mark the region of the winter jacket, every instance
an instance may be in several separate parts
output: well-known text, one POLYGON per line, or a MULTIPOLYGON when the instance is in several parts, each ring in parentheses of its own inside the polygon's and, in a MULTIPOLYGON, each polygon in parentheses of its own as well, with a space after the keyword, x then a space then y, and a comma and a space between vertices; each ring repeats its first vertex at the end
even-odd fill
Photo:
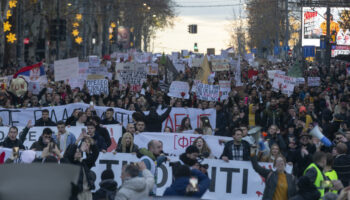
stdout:
MULTIPOLYGON (((75 144, 76 140, 76 138, 73 133, 68 132, 68 134, 66 144, 66 149, 69 145, 74 144, 75 144)), ((54 141, 55 141, 55 143, 59 145, 60 143, 61 142, 57 140, 57 135, 54 135, 52 136, 54 141)), ((62 149, 63 152, 65 149, 62 149)))
POLYGON ((147 116, 140 110, 138 106, 135 106, 136 111, 137 111, 144 115, 143 116, 146 126, 146 132, 162 132, 162 123, 169 115, 171 111, 172 107, 169 107, 162 115, 158 115, 157 111, 154 109, 152 109, 150 110, 148 115, 147 116))
POLYGON ((138 147, 136 144, 133 144, 133 148, 131 150, 129 146, 129 148, 126 148, 126 152, 122 152, 123 150, 123 145, 120 143, 118 143, 118 145, 116 149, 117 152, 124 153, 130 153, 137 152, 139 148, 138 147))
POLYGON ((6 137, 4 141, 0 143, 0 146, 7 148, 19 147, 19 149, 23 149, 24 150, 25 148, 23 144, 29 131, 29 128, 25 127, 21 133, 20 132, 19 138, 14 141, 10 140, 10 138, 6 137))
POLYGON ((340 180, 341 180, 344 186, 344 187, 349 186, 350 178, 350 173, 349 175, 350 169, 350 155, 342 154, 337 156, 336 156, 335 160, 334 158, 333 169, 337 172, 339 179, 340 180))
MULTIPOLYGON (((254 156, 250 158, 254 169, 258 174, 264 178, 265 178, 265 187, 262 200, 272 200, 277 186, 278 178, 278 173, 279 172, 268 169, 266 169, 262 167, 258 164, 257 158, 258 157, 254 156)), ((287 194, 288 192, 288 198, 289 198, 293 197, 296 193, 296 179, 293 175, 286 173, 286 177, 288 186, 287 194)))
POLYGON ((304 171, 311 162, 312 164, 312 155, 316 152, 316 148, 315 145, 311 144, 308 144, 306 148, 309 153, 308 155, 304 155, 302 158, 301 151, 301 147, 300 147, 297 149, 295 154, 296 158, 295 162, 293 164, 293 174, 298 177, 302 176, 304 172, 304 171))
POLYGON ((276 134, 276 136, 274 137, 271 135, 269 133, 265 139, 266 141, 267 139, 270 149, 272 145, 276 143, 279 147, 282 152, 286 152, 287 150, 287 146, 281 134, 276 134))
POLYGON ((270 107, 266 109, 265 110, 263 113, 262 123, 261 125, 266 129, 268 129, 272 124, 276 125, 280 128, 282 129, 283 121, 283 114, 282 110, 277 107, 275 108, 270 107))
POLYGON ((124 181, 116 195, 115 200, 133 200, 140 199, 148 197, 148 196, 154 185, 155 184, 154 177, 150 171, 146 169, 142 171, 142 173, 143 177, 135 177, 124 181))
POLYGON ((119 122, 113 118, 112 120, 104 119, 101 121, 101 124, 106 125, 115 124, 119 124, 119 122))
POLYGON ((66 123, 66 127, 67 126, 71 125, 69 126, 75 126, 76 125, 76 121, 79 119, 77 119, 73 116, 72 116, 67 119, 65 125, 66 123))
POLYGON ((219 130, 215 132, 215 135, 222 136, 227 136, 227 132, 226 127, 228 127, 228 117, 227 113, 223 110, 219 110, 221 111, 217 111, 216 124, 216 128, 219 129, 219 130))
POLYGON ((41 118, 36 121, 34 126, 56 126, 56 122, 55 124, 49 117, 48 121, 45 121, 41 118))
MULTIPOLYGON (((227 156, 229 160, 233 160, 234 157, 233 154, 232 150, 234 142, 233 140, 230 141, 225 144, 225 146, 222 155, 220 156, 220 160, 223 156, 227 156)), ((250 147, 249 143, 243 140, 241 141, 241 145, 243 145, 243 159, 244 161, 248 161, 250 158, 250 147)))
POLYGON ((99 185, 100 185, 100 189, 96 191, 93 195, 93 200, 114 200, 115 196, 116 196, 117 186, 118 186, 117 182, 112 179, 107 179, 102 181, 101 181, 99 185))
POLYGON ((210 179, 204 174, 200 171, 196 169, 192 169, 191 172, 191 176, 197 177, 198 181, 198 192, 197 192, 190 194, 186 194, 186 187, 188 186, 190 177, 182 177, 176 178, 174 182, 171 185, 171 186, 166 189, 163 195, 164 196, 189 196, 196 197, 200 198, 206 192, 210 185, 210 179))
POLYGON ((99 125, 96 128, 96 132, 101 136, 102 136, 107 146, 106 149, 111 145, 111 137, 107 129, 99 125))
POLYGON ((106 150, 107 150, 108 147, 103 137, 97 133, 95 133, 95 135, 91 138, 94 139, 99 151, 106 150))
POLYGON ((43 150, 47 145, 48 144, 44 144, 43 141, 43 140, 41 135, 38 140, 39 141, 34 142, 30 148, 31 150, 35 149, 35 151, 43 151, 43 150))

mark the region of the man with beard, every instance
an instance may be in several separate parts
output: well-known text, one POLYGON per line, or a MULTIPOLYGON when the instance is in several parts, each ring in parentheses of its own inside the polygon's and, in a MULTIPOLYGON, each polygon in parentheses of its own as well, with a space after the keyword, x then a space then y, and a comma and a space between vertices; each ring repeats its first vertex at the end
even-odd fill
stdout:
POLYGON ((182 165, 186 165, 190 167, 191 167, 197 164, 198 162, 197 157, 198 159, 199 154, 199 150, 196 146, 192 145, 186 148, 186 152, 180 155, 180 162, 182 165))

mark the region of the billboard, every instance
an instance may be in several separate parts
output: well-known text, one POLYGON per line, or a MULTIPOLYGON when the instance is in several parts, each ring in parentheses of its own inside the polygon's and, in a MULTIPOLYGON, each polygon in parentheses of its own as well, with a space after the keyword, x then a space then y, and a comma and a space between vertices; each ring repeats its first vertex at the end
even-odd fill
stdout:
MULTIPOLYGON (((303 35, 302 42, 302 46, 313 46, 320 47, 320 38, 322 35, 326 35, 327 29, 327 17, 326 13, 327 7, 303 7, 303 12, 302 35, 303 35)), ((345 25, 349 15, 350 8, 336 7, 331 8, 331 16, 330 33, 336 35, 337 45, 350 45, 350 32, 345 25)))

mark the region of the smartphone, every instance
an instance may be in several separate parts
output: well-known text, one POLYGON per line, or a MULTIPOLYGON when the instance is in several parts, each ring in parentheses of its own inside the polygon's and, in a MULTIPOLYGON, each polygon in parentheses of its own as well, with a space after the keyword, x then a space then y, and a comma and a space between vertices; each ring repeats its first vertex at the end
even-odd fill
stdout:
POLYGON ((82 128, 82 133, 86 133, 86 128, 82 128))
POLYGON ((19 147, 13 147, 13 153, 12 151, 13 158, 17 159, 19 156, 19 147))
POLYGON ((195 177, 191 177, 189 181, 189 182, 192 186, 193 188, 197 188, 198 183, 198 179, 195 177))

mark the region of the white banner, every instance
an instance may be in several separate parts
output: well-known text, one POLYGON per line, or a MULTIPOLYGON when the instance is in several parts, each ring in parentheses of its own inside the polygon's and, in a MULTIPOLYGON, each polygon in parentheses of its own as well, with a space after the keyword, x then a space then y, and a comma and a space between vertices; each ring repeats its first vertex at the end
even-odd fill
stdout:
POLYGON ((231 82, 229 81, 223 80, 219 80, 220 90, 221 95, 220 98, 221 102, 223 100, 225 100, 229 98, 229 94, 231 91, 231 82))
POLYGON ((168 96, 171 97, 175 97, 180 98, 189 99, 189 84, 187 82, 177 81, 173 81, 170 86, 168 96))
MULTIPOLYGON (((18 126, 26 126, 28 120, 32 120, 33 123, 41 117, 41 111, 45 109, 49 110, 49 115, 51 119, 55 122, 62 120, 63 121, 67 120, 72 114, 75 109, 79 109, 84 111, 91 106, 90 105, 81 103, 75 103, 62 106, 47 107, 39 108, 13 109, 0 109, 0 117, 2 118, 5 125, 18 126)), ((193 108, 173 108, 168 118, 164 121, 162 127, 162 131, 167 126, 171 127, 173 131, 181 126, 181 120, 185 117, 189 117, 191 121, 192 129, 199 127, 200 121, 200 117, 207 116, 213 129, 217 128, 216 127, 216 109, 207 109, 205 110, 193 108)), ((115 113, 114 114, 114 118, 118 121, 125 127, 126 127, 128 123, 132 122, 132 115, 134 111, 131 111, 118 108, 113 108, 115 113)), ((94 108, 96 111, 97 115, 103 119, 106 111, 109 107, 95 106, 94 108)), ((166 109, 162 110, 156 110, 160 114, 164 113, 166 109)))
POLYGON ((54 61, 54 75, 55 81, 65 81, 71 79, 78 78, 79 74, 79 61, 77 57, 76 58, 72 58, 63 60, 58 60, 54 61))
MULTIPOLYGON (((251 163, 248 161, 233 161, 225 162, 221 160, 211 159, 205 159, 201 164, 208 164, 208 175, 211 182, 210 186, 206 193, 202 197, 202 199, 233 199, 233 196, 235 199, 254 200, 261 200, 265 185, 265 180, 258 174, 254 170, 251 163)), ((112 153, 100 153, 98 160, 96 162, 96 166, 91 169, 96 173, 96 180, 95 185, 98 189, 102 172, 108 168, 113 170, 115 179, 120 186, 122 182, 120 178, 122 170, 122 166, 131 162, 138 162, 140 161, 135 155, 122 153, 117 153, 117 155, 113 155, 112 153)), ((162 196, 166 188, 170 186, 172 182, 172 169, 168 162, 158 167, 157 180, 157 196, 162 196)), ((272 169, 272 163, 258 163, 263 167, 272 169)), ((178 157, 169 157, 172 163, 178 161, 178 157)), ((286 172, 290 173, 293 169, 288 165, 286 172)))
POLYGON ((307 79, 308 85, 309 87, 320 86, 320 77, 308 77, 308 81, 307 79))
POLYGON ((224 144, 220 145, 219 142, 220 139, 227 141, 233 140, 229 137, 215 136, 211 135, 187 134, 189 133, 156 133, 146 132, 139 134, 135 135, 134 142, 136 144, 140 147, 147 148, 148 141, 155 140, 159 140, 163 142, 163 151, 169 155, 178 156, 183 153, 184 153, 187 147, 193 144, 194 140, 199 137, 202 137, 206 142, 211 150, 211 155, 217 158, 221 156, 224 148, 224 144))
POLYGON ((225 59, 221 59, 223 60, 211 60, 212 66, 212 71, 228 71, 230 68, 229 61, 225 59))
POLYGON ((274 75, 277 73, 278 74, 285 75, 286 73, 286 72, 279 70, 270 70, 266 71, 268 72, 268 78, 272 80, 274 79, 274 75))
POLYGON ((294 90, 294 87, 296 83, 296 79, 295 78, 282 75, 275 73, 273 84, 272 86, 275 91, 279 91, 281 88, 282 93, 288 95, 288 97, 292 95, 294 90))
POLYGON ((296 86, 300 85, 305 84, 305 78, 303 77, 299 77, 297 78, 296 79, 296 85, 294 86, 296 86))
MULTIPOLYGON (((55 133, 53 134, 57 134, 57 127, 34 127, 29 130, 25 140, 24 145, 28 150, 34 142, 38 141, 39 137, 41 136, 44 129, 45 128, 49 128, 55 133)), ((115 149, 119 138, 122 136, 122 126, 120 125, 105 125, 104 127, 107 129, 111 137, 112 143, 111 148, 115 149)), ((81 133, 83 127, 81 126, 72 126, 70 127, 66 127, 66 130, 71 133, 77 138, 78 138, 81 133)), ((2 142, 6 137, 9 131, 9 127, 0 127, 0 142, 2 142)), ((25 128, 21 126, 17 127, 19 132, 20 132, 25 128)), ((18 136, 19 138, 19 133, 18 136)))
POLYGON ((97 95, 104 94, 108 96, 109 92, 108 81, 107 79, 100 79, 98 80, 87 80, 87 85, 86 83, 90 95, 97 95))
POLYGON ((219 96, 220 92, 220 86, 218 85, 210 85, 201 83, 197 83, 196 86, 196 94, 198 98, 198 99, 208 101, 218 101, 219 96))

